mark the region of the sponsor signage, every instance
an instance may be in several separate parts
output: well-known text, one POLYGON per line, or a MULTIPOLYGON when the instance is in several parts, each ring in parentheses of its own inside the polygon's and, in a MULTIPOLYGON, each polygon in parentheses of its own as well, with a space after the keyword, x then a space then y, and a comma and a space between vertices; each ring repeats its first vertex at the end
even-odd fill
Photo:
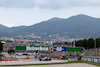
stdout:
POLYGON ((26 50, 41 50, 48 51, 49 49, 49 47, 41 46, 26 46, 26 50))
POLYGON ((26 46, 16 46, 16 50, 26 50, 26 46))
POLYGON ((66 51, 66 48, 68 47, 51 47, 51 50, 54 51, 66 51))
POLYGON ((55 47, 51 46, 53 47, 45 46, 16 46, 16 50, 37 50, 50 51, 81 51, 82 48, 76 47, 55 47))

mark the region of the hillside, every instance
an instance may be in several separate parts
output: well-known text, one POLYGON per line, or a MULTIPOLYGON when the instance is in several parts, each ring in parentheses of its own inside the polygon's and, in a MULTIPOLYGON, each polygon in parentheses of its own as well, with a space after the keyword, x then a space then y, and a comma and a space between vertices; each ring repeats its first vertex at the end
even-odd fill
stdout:
MULTIPOLYGON (((100 25, 99 27, 100 23, 100 18, 95 18, 85 15, 81 14, 79 15, 73 16, 66 19, 58 18, 57 17, 50 19, 46 21, 41 22, 37 24, 29 26, 17 27, 13 27, 8 29, 10 30, 6 30, 9 28, 5 28, 5 32, 6 32, 14 36, 17 35, 25 35, 33 33, 37 33, 36 34, 44 37, 50 35, 58 34, 60 36, 66 36, 70 38, 81 37, 79 38, 83 37, 82 38, 90 37, 94 37, 94 33, 96 30, 96 36, 99 37, 100 37, 99 32, 100 34, 100 25)), ((0 34, 1 35, 3 36, 3 34, 0 34)), ((0 33, 2 33, 1 30, 0 33)), ((0 27, 1 29, 1 25, 0 27)))

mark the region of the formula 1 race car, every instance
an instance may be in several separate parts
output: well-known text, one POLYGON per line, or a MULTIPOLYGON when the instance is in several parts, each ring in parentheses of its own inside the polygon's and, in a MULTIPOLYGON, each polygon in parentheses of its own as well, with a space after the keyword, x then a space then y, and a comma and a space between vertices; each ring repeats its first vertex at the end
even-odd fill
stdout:
POLYGON ((44 58, 39 58, 39 61, 51 61, 51 58, 49 57, 42 57, 44 58))

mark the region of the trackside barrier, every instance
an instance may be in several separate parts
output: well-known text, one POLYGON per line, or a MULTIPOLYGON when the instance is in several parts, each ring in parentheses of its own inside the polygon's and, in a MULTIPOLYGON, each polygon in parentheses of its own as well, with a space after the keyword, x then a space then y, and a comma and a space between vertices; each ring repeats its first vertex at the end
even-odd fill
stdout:
POLYGON ((98 58, 94 58, 94 62, 98 62, 98 58))
POLYGON ((84 57, 84 61, 86 61, 86 57, 84 57))
MULTIPOLYGON (((62 60, 64 60, 75 61, 79 60, 77 58, 77 57, 73 58, 66 58, 62 60)), ((61 60, 61 58, 53 58, 51 59, 57 60, 61 60)), ((82 59, 84 59, 83 57, 82 59)))
POLYGON ((8 57, 6 57, 6 61, 8 61, 8 57))
POLYGON ((84 61, 93 62, 100 63, 100 57, 98 57, 88 56, 90 57, 86 56, 84 57, 82 57, 81 60, 84 61))
POLYGON ((75 61, 77 61, 77 57, 75 57, 75 61))
POLYGON ((81 60, 83 60, 83 57, 81 57, 81 60))
POLYGON ((75 61, 75 58, 68 58, 69 61, 75 61))
POLYGON ((77 61, 77 57, 75 58, 67 58, 63 59, 59 58, 52 58, 50 59, 57 60, 66 60, 73 61, 77 61))
POLYGON ((58 58, 58 60, 61 60, 61 58, 58 58))
POLYGON ((94 62, 94 58, 92 56, 91 58, 91 62, 94 62))
POLYGON ((91 57, 88 57, 87 59, 90 63, 91 61, 91 57))
POLYGON ((100 63, 100 58, 98 58, 98 63, 100 63))
POLYGON ((6 57, 6 59, 2 59, 7 61, 10 60, 18 60, 18 58, 14 57, 6 57))
POLYGON ((14 57, 3 56, 2 59, 6 61, 13 60, 18 60, 18 58, 14 57))
POLYGON ((88 61, 88 59, 89 58, 85 57, 85 60, 88 61))

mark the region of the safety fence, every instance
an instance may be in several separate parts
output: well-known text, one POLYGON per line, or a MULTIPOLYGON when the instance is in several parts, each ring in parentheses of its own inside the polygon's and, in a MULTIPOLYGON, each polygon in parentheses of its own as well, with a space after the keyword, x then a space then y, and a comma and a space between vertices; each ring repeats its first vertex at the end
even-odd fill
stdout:
POLYGON ((81 57, 81 60, 84 61, 93 62, 100 63, 100 57, 89 56, 88 56, 81 57))

